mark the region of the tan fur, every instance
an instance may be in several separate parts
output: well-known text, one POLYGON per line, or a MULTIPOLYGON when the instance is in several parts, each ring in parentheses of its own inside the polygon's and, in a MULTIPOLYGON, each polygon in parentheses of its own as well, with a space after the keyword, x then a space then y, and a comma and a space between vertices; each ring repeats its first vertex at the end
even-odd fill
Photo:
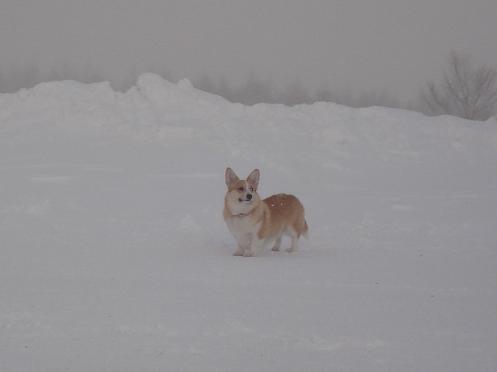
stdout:
POLYGON ((297 247, 297 241, 301 235, 307 236, 308 227, 304 215, 304 207, 295 196, 287 194, 277 194, 261 200, 256 190, 258 185, 258 170, 253 171, 247 180, 240 180, 229 167, 226 172, 226 181, 228 188, 225 198, 223 217, 230 230, 238 242, 238 249, 234 255, 254 256, 265 244, 274 243, 273 250, 278 251, 281 241, 281 236, 285 234, 289 235, 292 241, 291 246, 287 251, 295 251, 297 247), (248 193, 252 194, 252 200, 248 202, 241 202, 248 193))
POLYGON ((298 238, 308 230, 304 215, 304 208, 300 201, 295 196, 288 194, 275 194, 263 200, 265 212, 263 215, 264 221, 258 234, 259 238, 263 239, 281 234, 287 227, 291 227, 296 233, 298 238))

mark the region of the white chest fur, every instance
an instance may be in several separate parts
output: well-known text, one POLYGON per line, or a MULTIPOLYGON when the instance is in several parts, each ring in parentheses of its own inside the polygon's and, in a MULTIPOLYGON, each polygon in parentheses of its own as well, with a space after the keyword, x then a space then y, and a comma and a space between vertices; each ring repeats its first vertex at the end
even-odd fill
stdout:
POLYGON ((254 224, 252 218, 249 216, 232 216, 226 219, 226 223, 230 231, 241 246, 249 245, 251 241, 258 232, 260 227, 260 223, 254 224))

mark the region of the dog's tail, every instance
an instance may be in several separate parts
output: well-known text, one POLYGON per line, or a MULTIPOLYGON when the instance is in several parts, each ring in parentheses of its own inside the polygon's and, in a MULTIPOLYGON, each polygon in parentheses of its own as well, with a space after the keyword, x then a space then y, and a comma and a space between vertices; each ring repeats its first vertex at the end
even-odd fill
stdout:
POLYGON ((309 239, 309 230, 308 225, 305 219, 304 220, 304 225, 302 231, 302 235, 307 239, 309 239))

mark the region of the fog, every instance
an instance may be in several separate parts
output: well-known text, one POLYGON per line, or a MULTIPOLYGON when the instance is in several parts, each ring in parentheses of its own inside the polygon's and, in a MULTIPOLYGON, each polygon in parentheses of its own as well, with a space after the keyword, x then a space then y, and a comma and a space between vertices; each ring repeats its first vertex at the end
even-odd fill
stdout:
POLYGON ((155 72, 175 80, 186 77, 194 81, 219 80, 234 86, 243 84, 249 76, 271 83, 277 89, 300 86, 310 91, 327 88, 344 96, 376 95, 404 106, 414 103, 427 80, 435 78, 441 74, 447 56, 452 49, 471 54, 478 63, 497 65, 497 5, 495 0, 332 0, 144 0, 140 1, 128 0, 1 0, 0 23, 0 91, 14 91, 40 81, 71 78, 85 81, 108 80, 118 89, 125 89, 131 85, 138 74, 146 71, 155 72))

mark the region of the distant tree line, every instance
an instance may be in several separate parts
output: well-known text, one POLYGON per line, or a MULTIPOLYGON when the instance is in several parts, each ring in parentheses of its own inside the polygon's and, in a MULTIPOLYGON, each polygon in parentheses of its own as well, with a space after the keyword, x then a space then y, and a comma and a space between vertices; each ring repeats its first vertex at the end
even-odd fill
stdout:
MULTIPOLYGON (((312 90, 306 88, 302 81, 296 79, 285 86, 280 87, 252 72, 248 74, 245 82, 238 84, 232 84, 229 80, 222 76, 214 78, 206 74, 200 77, 191 79, 194 86, 199 89, 222 96, 232 102, 237 102, 249 105, 260 103, 278 103, 291 106, 319 101, 332 102, 353 107, 378 106, 397 107, 407 108, 386 94, 374 92, 362 93, 355 95, 350 92, 340 92, 332 89, 327 83, 323 83, 318 89, 312 90)), ((104 76, 99 74, 94 66, 73 66, 66 64, 57 69, 51 69, 47 71, 41 71, 35 63, 30 62, 10 67, 0 71, 0 92, 14 92, 22 88, 28 88, 45 81, 75 80, 85 83, 91 83, 106 80, 104 76)), ((132 69, 119 84, 113 84, 114 88, 120 90, 125 90, 134 85, 139 74, 136 69, 132 69)), ((175 81, 172 73, 167 70, 150 69, 150 72, 157 73, 169 81, 175 81)))
MULTIPOLYGON (((309 90, 303 82, 297 79, 282 87, 276 86, 270 81, 262 78, 253 73, 249 73, 244 83, 233 85, 223 76, 216 78, 206 74, 198 78, 191 79, 196 88, 222 96, 231 101, 251 105, 259 103, 278 103, 290 106, 320 101, 337 103, 353 107, 381 106, 422 111, 431 115, 449 114, 472 120, 485 120, 497 113, 497 70, 488 66, 475 66, 470 57, 453 51, 449 56, 444 74, 439 81, 430 81, 422 91, 418 104, 404 104, 384 92, 371 92, 357 93, 335 89, 325 82, 315 90, 309 90)), ((105 80, 92 65, 76 66, 64 65, 56 70, 41 71, 35 63, 23 63, 0 71, 0 92, 14 92, 21 88, 29 88, 43 81, 74 80, 89 83, 105 80)), ((127 89, 135 83, 138 73, 134 68, 115 88, 121 90, 127 89)), ((151 70, 171 81, 175 80, 168 70, 151 70)))
POLYGON ((193 79, 192 83, 196 88, 222 96, 233 102, 238 102, 248 105, 252 105, 260 103, 277 103, 292 106, 300 104, 308 104, 316 102, 332 102, 349 106, 354 107, 381 106, 399 108, 408 108, 407 105, 403 105, 398 101, 390 97, 387 93, 383 92, 379 93, 375 92, 363 93, 355 95, 350 92, 333 90, 328 83, 323 83, 319 88, 312 90, 306 88, 302 81, 296 79, 285 86, 281 87, 276 86, 270 81, 265 80, 259 77, 255 73, 250 73, 245 82, 239 85, 231 85, 223 76, 216 80, 207 75, 197 79, 193 79))
POLYGON ((42 82, 68 80, 74 80, 86 83, 91 83, 106 80, 103 76, 98 73, 96 68, 90 65, 81 67, 81 66, 76 67, 68 64, 64 64, 56 69, 50 69, 46 71, 41 71, 38 65, 33 62, 25 62, 16 65, 12 65, 0 70, 0 92, 5 93, 12 93, 24 88, 29 88, 42 82))

